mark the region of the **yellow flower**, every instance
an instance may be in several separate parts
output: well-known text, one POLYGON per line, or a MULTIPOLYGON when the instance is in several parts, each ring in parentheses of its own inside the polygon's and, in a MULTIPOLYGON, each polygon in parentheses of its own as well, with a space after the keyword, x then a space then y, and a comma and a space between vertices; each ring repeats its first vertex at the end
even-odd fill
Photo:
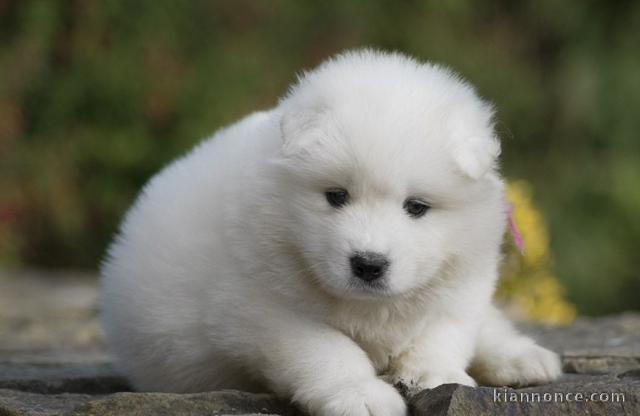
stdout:
POLYGON ((525 250, 523 254, 518 251, 510 235, 508 235, 509 242, 506 246, 505 260, 496 296, 497 301, 505 306, 508 312, 518 318, 553 324, 568 324, 576 317, 576 309, 566 298, 562 285, 552 271, 552 260, 549 247, 549 236, 544 219, 533 203, 531 186, 526 181, 518 180, 507 184, 507 199, 514 207, 513 218, 520 232, 525 245, 525 250))

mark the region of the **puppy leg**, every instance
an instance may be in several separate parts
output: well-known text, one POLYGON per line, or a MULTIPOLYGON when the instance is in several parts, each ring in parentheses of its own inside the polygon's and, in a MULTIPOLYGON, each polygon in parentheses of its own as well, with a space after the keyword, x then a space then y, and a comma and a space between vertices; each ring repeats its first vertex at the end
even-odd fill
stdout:
POLYGON ((305 408, 311 415, 328 416, 348 415, 353 416, 405 416, 407 412, 405 403, 399 393, 390 385, 377 377, 373 366, 366 354, 356 343, 340 332, 322 324, 288 316, 271 323, 258 333, 254 333, 256 350, 249 352, 245 358, 253 360, 252 368, 261 369, 262 375, 271 389, 283 397, 293 397, 293 401, 305 408))
POLYGON ((469 371, 480 384, 499 386, 522 386, 548 383, 559 377, 562 373, 560 360, 557 354, 536 344, 532 339, 520 334, 516 330, 501 312, 492 307, 480 329, 475 354, 469 371))

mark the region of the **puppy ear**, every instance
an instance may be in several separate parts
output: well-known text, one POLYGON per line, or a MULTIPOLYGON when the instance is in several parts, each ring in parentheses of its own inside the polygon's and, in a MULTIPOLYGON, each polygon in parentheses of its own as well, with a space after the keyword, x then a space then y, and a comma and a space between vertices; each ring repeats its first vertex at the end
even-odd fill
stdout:
POLYGON ((449 119, 448 124, 452 147, 452 156, 460 172, 471 179, 477 180, 481 178, 488 172, 496 168, 497 159, 500 154, 500 143, 495 133, 493 121, 494 117, 494 110, 492 105, 479 99, 475 96, 470 100, 466 100, 466 105, 459 106, 449 119))
POLYGON ((298 109, 294 110, 284 111, 280 121, 280 128, 283 141, 282 146, 284 155, 289 156, 308 150, 311 145, 322 137, 322 131, 320 127, 320 120, 321 112, 316 109, 298 109))
POLYGON ((476 180, 481 178, 490 170, 495 168, 496 163, 501 151, 499 141, 492 132, 489 134, 480 136, 478 135, 458 139, 455 147, 453 156, 456 163, 461 172, 470 178, 476 180))

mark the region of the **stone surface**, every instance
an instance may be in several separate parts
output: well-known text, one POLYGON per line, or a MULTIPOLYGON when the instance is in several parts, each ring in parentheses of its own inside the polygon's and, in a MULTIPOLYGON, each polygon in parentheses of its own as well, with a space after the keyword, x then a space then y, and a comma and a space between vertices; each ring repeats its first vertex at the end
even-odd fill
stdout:
POLYGON ((481 415, 543 415, 547 416, 556 415, 640 415, 640 378, 637 373, 625 375, 601 375, 567 374, 560 380, 549 385, 517 389, 481 387, 475 388, 457 385, 443 385, 429 391, 423 391, 411 399, 413 415, 419 416, 446 415, 452 416, 481 415))
MULTIPOLYGON (((126 381, 114 371, 102 342, 102 336, 97 320, 95 278, 79 275, 52 276, 38 272, 18 275, 0 274, 0 415, 90 415, 161 414, 174 415, 295 415, 300 414, 295 408, 270 396, 233 391, 223 391, 193 394, 141 393, 132 392, 126 381)), ((566 374, 558 382, 548 385, 517 389, 444 385, 432 390, 421 392, 408 399, 413 415, 556 415, 608 415, 617 414, 640 415, 640 314, 629 313, 616 316, 594 319, 581 318, 566 328, 522 325, 523 330, 534 336, 540 343, 561 353, 566 374)))
POLYGON ((235 415, 265 414, 270 415, 294 415, 295 409, 267 394, 252 394, 234 391, 223 391, 192 394, 148 393, 119 392, 106 395, 96 395, 76 393, 60 394, 39 394, 17 390, 0 389, 0 415, 57 415, 61 414, 114 416, 127 415, 235 415))

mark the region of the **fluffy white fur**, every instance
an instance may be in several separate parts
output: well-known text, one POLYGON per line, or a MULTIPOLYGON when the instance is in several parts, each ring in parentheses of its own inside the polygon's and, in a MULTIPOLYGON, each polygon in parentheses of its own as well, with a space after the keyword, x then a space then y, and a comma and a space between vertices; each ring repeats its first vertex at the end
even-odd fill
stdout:
POLYGON ((503 182, 495 167, 500 148, 492 126, 492 107, 477 97, 472 87, 443 67, 418 62, 404 56, 365 50, 340 55, 301 77, 275 109, 253 114, 218 133, 153 177, 127 216, 103 266, 102 317, 108 340, 122 370, 140 390, 189 392, 227 388, 271 391, 291 399, 315 415, 404 415, 407 410, 400 395, 378 375, 426 389, 445 383, 475 384, 474 379, 492 385, 522 385, 548 382, 561 374, 558 356, 516 332, 491 304, 500 258, 500 247, 506 223, 503 204, 503 182), (367 285, 352 276, 348 259, 356 250, 386 254, 391 264, 380 285, 367 285), (433 207, 422 218, 411 218, 402 207, 407 197, 420 197, 433 207), (347 188, 351 198, 344 207, 333 208, 324 197, 326 188, 347 188))

